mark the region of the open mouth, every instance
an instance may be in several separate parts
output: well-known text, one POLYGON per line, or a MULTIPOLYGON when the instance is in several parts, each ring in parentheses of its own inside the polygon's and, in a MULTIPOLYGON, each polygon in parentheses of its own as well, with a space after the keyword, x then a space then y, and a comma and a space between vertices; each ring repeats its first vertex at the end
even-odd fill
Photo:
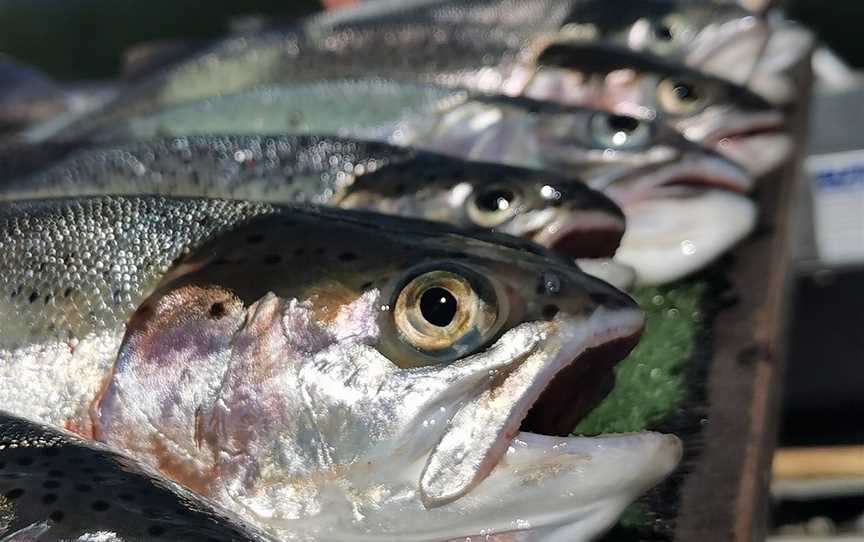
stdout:
POLYGON ((614 385, 614 368, 617 363, 625 358, 638 343, 640 331, 615 339, 600 346, 588 349, 555 375, 528 412, 520 426, 520 431, 549 436, 568 436, 578 423, 610 392, 614 385))
POLYGON ((422 499, 427 508, 434 508, 456 500, 480 483, 498 467, 516 436, 532 433, 541 444, 569 434, 577 422, 610 390, 613 379, 612 368, 636 345, 644 325, 644 316, 630 299, 607 286, 592 296, 603 296, 602 305, 587 318, 564 318, 550 323, 560 341, 554 353, 536 349, 514 365, 478 397, 462 407, 451 420, 447 430, 427 460, 420 482, 422 499))
POLYGON ((739 193, 746 193, 753 189, 753 179, 749 174, 732 162, 726 159, 714 156, 672 163, 630 179, 613 182, 606 188, 605 193, 624 209, 633 204, 651 198, 672 196, 688 189, 719 189, 739 193))
POLYGON ((615 254, 625 230, 625 222, 623 218, 601 213, 573 213, 542 228, 533 235, 534 241, 564 255, 575 258, 611 258, 615 254))

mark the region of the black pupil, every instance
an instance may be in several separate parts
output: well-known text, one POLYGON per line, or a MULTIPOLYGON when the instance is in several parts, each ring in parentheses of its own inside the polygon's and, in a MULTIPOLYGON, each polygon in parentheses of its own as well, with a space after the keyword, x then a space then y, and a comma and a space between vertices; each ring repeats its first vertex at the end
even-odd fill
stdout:
POLYGON ((477 207, 485 211, 492 212, 504 211, 509 208, 515 197, 511 191, 504 189, 495 189, 484 193, 479 196, 477 200, 477 207))
POLYGON ((661 40, 667 41, 672 39, 672 34, 671 29, 668 25, 662 24, 654 28, 655 37, 661 40))
POLYGON ((684 101, 694 101, 698 99, 698 95, 695 90, 691 85, 684 83, 679 83, 674 87, 673 91, 675 95, 679 100, 684 101))
POLYGON ((446 327, 452 322, 457 310, 457 302, 453 294, 444 288, 436 287, 431 287, 422 294, 420 301, 420 310, 423 317, 430 323, 438 327, 446 327))
POLYGON ((637 119, 625 116, 613 115, 608 118, 608 125, 612 132, 632 132, 637 129, 639 122, 637 119))

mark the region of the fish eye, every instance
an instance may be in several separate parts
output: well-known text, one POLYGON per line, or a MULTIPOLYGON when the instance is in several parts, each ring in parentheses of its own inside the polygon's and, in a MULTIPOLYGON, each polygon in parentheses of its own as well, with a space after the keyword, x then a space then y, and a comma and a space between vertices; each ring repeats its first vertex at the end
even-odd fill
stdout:
POLYGON ((479 277, 468 276, 455 270, 434 270, 420 274, 412 279, 399 291, 394 305, 393 316, 396 330, 404 343, 435 360, 447 360, 454 356, 463 355, 485 343, 499 316, 498 303, 493 289, 482 284, 479 277))
POLYGON ((597 112, 590 118, 590 133, 595 147, 617 149, 630 149, 642 146, 647 142, 650 136, 650 125, 633 117, 597 112))
POLYGON ((658 87, 658 98, 660 105, 665 112, 671 115, 687 115, 694 114, 702 110, 708 102, 708 94, 706 90, 699 85, 689 81, 672 79, 667 79, 662 81, 658 87))
POLYGON ((501 224, 512 217, 517 211, 522 198, 515 189, 502 185, 485 186, 474 192, 468 203, 467 211, 470 219, 477 225, 483 227, 493 227, 501 224))

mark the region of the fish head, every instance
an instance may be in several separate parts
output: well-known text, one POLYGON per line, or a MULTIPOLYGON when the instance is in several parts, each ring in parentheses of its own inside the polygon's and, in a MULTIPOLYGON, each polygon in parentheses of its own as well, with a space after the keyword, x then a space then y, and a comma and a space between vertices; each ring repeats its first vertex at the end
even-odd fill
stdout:
POLYGON ((786 72, 806 55, 812 44, 812 36, 801 27, 772 14, 756 13, 732 3, 706 2, 683 2, 664 0, 622 4, 611 10, 599 0, 580 5, 562 28, 558 40, 601 41, 644 54, 683 64, 693 69, 742 85, 747 85, 773 103, 783 103, 789 100, 794 88, 786 72))
POLYGON ((631 350, 643 326, 643 314, 629 297, 533 244, 499 235, 467 237, 446 226, 402 219, 361 220, 362 215, 321 211, 314 221, 295 215, 287 226, 277 217, 263 218, 218 239, 190 256, 132 317, 111 379, 92 408, 96 438, 131 453, 184 485, 231 507, 252 523, 282 537, 295 533, 318 540, 442 540, 483 534, 582 527, 586 537, 608 527, 627 503, 674 468, 681 450, 676 438, 648 433, 591 439, 560 436, 572 429, 573 411, 584 412, 607 388, 613 364, 631 350), (525 511, 517 525, 513 510, 525 511))
POLYGON ((672 187, 683 185, 721 188, 743 193, 752 190, 754 182, 750 174, 735 162, 715 151, 690 141, 666 124, 595 109, 567 106, 557 112, 541 113, 537 115, 537 132, 544 164, 548 168, 571 175, 580 175, 590 187, 603 192, 619 205, 626 205, 638 199, 653 197, 672 187))
POLYGON ((530 97, 604 109, 622 115, 666 122, 689 140, 714 149, 738 161, 757 177, 787 160, 792 148, 792 137, 784 120, 784 112, 746 88, 684 66, 617 47, 575 43, 555 43, 540 53, 538 70, 523 91, 530 97))
POLYGON ((430 154, 420 154, 417 162, 404 166, 393 164, 357 179, 337 197, 336 203, 340 208, 358 209, 444 222, 474 231, 494 231, 528 239, 572 257, 601 257, 613 255, 625 227, 624 217, 617 205, 604 195, 588 187, 581 179, 537 170, 500 165, 449 159, 430 154))

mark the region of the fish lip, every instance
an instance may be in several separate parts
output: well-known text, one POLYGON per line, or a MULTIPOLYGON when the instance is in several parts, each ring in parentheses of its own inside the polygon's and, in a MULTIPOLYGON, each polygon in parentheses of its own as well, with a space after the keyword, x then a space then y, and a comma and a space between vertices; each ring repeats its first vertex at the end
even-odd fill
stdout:
POLYGON ((624 218, 597 211, 598 212, 586 212, 566 213, 531 234, 532 239, 537 243, 565 255, 580 258, 604 258, 613 256, 625 231, 625 222, 624 218))
MULTIPOLYGON (((496 467, 514 438, 520 433, 545 434, 522 429, 527 419, 531 430, 532 419, 542 418, 548 405, 557 402, 554 397, 550 399, 546 392, 557 392, 568 387, 569 379, 587 374, 595 376, 583 362, 589 361, 588 365, 595 365, 595 369, 607 370, 611 373, 612 368, 625 357, 638 342, 645 325, 644 314, 637 308, 629 310, 624 323, 612 327, 601 333, 595 333, 584 339, 571 342, 565 352, 549 365, 553 367, 538 385, 533 386, 527 393, 534 395, 533 399, 518 407, 522 410, 511 418, 513 424, 499 433, 500 445, 500 455, 492 461, 490 471, 496 467), (608 353, 607 346, 619 352, 624 351, 620 357, 604 355, 608 353), (590 363, 594 357, 607 358, 596 363, 590 363), (540 410, 534 408, 539 406, 540 410)), ((604 397, 604 392, 585 405, 581 405, 578 414, 584 415, 604 397)), ((576 416, 568 416, 565 423, 576 423, 576 416)), ((561 407, 555 409, 561 414, 561 407)), ((556 432, 563 432, 559 426, 556 432)), ((564 433, 569 434, 571 428, 564 433)))
POLYGON ((756 113, 747 116, 748 121, 741 123, 722 123, 717 129, 710 132, 702 139, 701 144, 713 148, 720 144, 724 140, 745 138, 750 135, 755 135, 772 134, 776 132, 783 133, 784 123, 784 118, 781 112, 777 111, 769 111, 771 112, 756 113))
POLYGON ((628 205, 664 194, 664 191, 677 186, 688 186, 706 189, 720 189, 745 195, 753 189, 754 181, 751 175, 743 168, 736 163, 711 150, 700 149, 696 155, 683 160, 675 159, 663 164, 659 164, 656 169, 642 172, 610 181, 605 191, 625 212, 628 205), (640 180, 650 179, 653 177, 660 180, 639 184, 640 180), (635 186, 627 186, 632 179, 635 186))

